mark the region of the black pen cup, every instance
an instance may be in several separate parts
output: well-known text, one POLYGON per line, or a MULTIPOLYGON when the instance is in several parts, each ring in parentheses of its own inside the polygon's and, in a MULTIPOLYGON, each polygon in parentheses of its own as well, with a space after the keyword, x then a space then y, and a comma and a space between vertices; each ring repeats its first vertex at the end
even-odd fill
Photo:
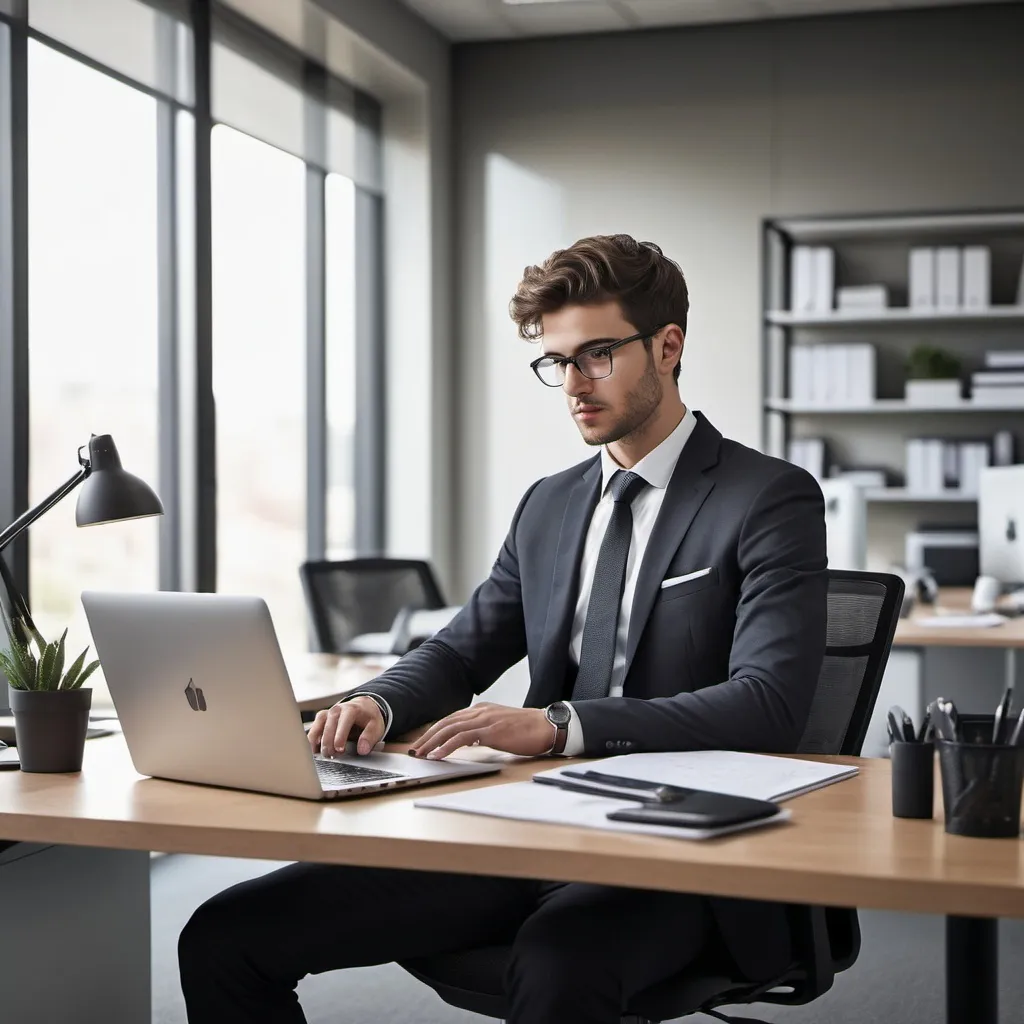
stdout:
POLYGON ((1021 830, 1020 818, 1022 791, 1024 780, 1024 747, 996 744, 970 743, 939 740, 938 745, 945 817, 945 829, 948 833, 965 836, 995 838, 1017 838, 1021 830))
POLYGON ((933 815, 934 787, 934 747, 933 743, 903 742, 893 741, 890 746, 892 789, 892 812, 894 817, 931 819, 933 815))

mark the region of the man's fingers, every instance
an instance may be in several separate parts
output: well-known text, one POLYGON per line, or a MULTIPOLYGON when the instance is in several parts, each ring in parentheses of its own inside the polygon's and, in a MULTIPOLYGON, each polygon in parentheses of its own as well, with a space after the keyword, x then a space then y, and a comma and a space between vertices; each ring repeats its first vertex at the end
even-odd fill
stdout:
POLYGON ((322 710, 317 712, 313 722, 307 734, 312 751, 316 753, 319 749, 321 737, 323 733, 328 714, 326 710, 322 710))
POLYGON ((347 703, 340 707, 332 739, 334 754, 341 754, 345 752, 345 746, 354 728, 364 721, 364 712, 356 706, 347 703))
POLYGON ((383 717, 378 713, 366 712, 368 719, 363 726, 357 745, 357 753, 362 754, 368 754, 382 738, 384 725, 383 717))
POLYGON ((440 726, 430 738, 421 740, 414 749, 416 756, 432 756, 432 752, 444 745, 449 743, 452 738, 473 733, 476 739, 486 726, 478 721, 468 721, 462 719, 457 721, 449 720, 447 724, 439 723, 440 726))
POLYGON ((426 755, 428 759, 443 759, 462 746, 468 746, 481 741, 486 730, 478 728, 470 728, 468 729, 461 729, 436 748, 426 755))
POLYGON ((479 725, 483 709, 477 705, 470 708, 460 710, 434 723, 420 736, 410 751, 415 756, 423 756, 438 743, 441 733, 452 728, 461 728, 467 726, 471 721, 475 725, 479 725))

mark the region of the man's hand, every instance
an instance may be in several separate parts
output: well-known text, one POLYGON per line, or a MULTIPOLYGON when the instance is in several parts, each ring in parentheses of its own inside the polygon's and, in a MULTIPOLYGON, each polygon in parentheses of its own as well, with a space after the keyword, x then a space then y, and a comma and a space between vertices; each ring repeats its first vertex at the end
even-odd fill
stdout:
POLYGON ((336 752, 344 753, 346 740, 358 736, 357 750, 359 754, 368 754, 381 739, 384 733, 385 723, 380 707, 371 697, 360 696, 345 702, 337 703, 329 709, 318 712, 308 732, 309 742, 314 753, 318 752, 327 757, 332 757, 336 752))
POLYGON ((529 756, 544 754, 552 748, 555 737, 555 730, 542 709, 516 708, 484 702, 456 712, 432 725, 416 742, 409 752, 415 756, 436 759, 446 757, 461 746, 480 744, 513 754, 529 756))

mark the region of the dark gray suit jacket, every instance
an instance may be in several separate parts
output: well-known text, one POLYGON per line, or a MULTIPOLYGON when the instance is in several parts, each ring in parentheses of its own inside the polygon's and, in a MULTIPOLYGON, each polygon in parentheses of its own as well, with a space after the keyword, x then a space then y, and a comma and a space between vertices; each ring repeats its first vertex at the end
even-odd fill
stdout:
MULTIPOLYGON (((724 438, 699 412, 697 422, 672 476, 639 572, 629 626, 623 696, 575 702, 589 757, 643 751, 710 749, 793 752, 802 736, 824 655, 826 634, 827 570, 823 499, 819 486, 806 471, 724 438), (662 590, 661 581, 708 567, 710 573, 662 590)), ((529 661, 531 682, 524 706, 541 707, 570 695, 569 637, 578 591, 581 553, 602 480, 600 457, 536 482, 522 499, 492 571, 451 624, 363 689, 380 694, 393 708, 393 736, 462 708, 525 655, 529 661)), ((753 978, 766 978, 784 968, 790 952, 782 905, 714 899, 719 926, 741 970, 753 978)))

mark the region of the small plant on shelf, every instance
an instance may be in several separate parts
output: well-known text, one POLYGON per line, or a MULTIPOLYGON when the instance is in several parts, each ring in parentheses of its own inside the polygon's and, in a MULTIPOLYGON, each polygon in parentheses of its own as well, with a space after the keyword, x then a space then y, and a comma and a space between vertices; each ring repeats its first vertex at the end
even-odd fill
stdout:
POLYGON ((905 398, 908 403, 918 405, 957 405, 962 399, 961 362, 956 356, 941 348, 923 344, 915 347, 910 353, 906 364, 907 376, 905 387, 905 398))
POLYGON ((961 360, 945 350, 931 345, 918 345, 910 353, 907 364, 908 380, 959 380, 962 370, 961 360))

